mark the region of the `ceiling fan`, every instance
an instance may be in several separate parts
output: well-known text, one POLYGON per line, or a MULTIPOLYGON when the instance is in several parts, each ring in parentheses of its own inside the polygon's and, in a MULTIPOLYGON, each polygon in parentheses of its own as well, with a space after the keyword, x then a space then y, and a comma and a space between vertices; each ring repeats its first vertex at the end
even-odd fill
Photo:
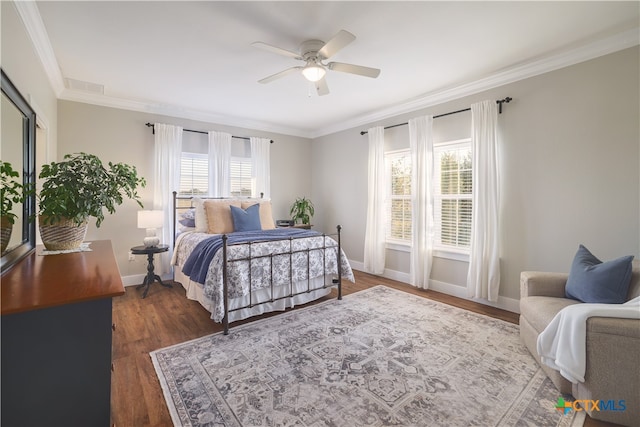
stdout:
POLYGON ((338 62, 324 62, 355 40, 355 36, 347 31, 341 30, 326 43, 315 39, 304 41, 300 46, 299 53, 261 42, 253 42, 253 46, 281 55, 293 58, 297 60, 305 61, 306 65, 292 67, 262 79, 258 82, 265 84, 295 72, 300 71, 306 79, 315 84, 318 95, 327 95, 329 91, 325 78, 326 71, 331 70, 375 78, 381 73, 379 69, 338 62))

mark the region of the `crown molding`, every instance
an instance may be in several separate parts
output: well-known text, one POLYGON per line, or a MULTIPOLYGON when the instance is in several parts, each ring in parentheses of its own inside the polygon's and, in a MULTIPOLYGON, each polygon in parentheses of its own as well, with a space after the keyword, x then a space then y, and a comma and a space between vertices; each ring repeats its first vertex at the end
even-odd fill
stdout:
POLYGON ((241 128, 305 138, 312 138, 310 133, 296 128, 276 126, 266 122, 256 121, 244 118, 234 117, 204 111, 165 104, 121 98, 64 88, 58 99, 84 103, 101 106, 167 116, 241 128))
POLYGON ((64 89, 64 80, 52 46, 45 27, 35 1, 14 1, 13 3, 19 15, 32 42, 38 56, 43 66, 52 88, 58 98, 64 89))
POLYGON ((501 86, 586 61, 635 46, 640 44, 640 27, 631 29, 571 50, 561 52, 506 69, 484 78, 447 89, 426 94, 422 96, 348 120, 315 132, 311 137, 316 138, 341 131, 363 126, 403 114, 438 105, 501 86))
POLYGON ((572 65, 635 46, 640 44, 640 26, 573 49, 560 52, 500 71, 484 78, 446 89, 425 94, 407 101, 347 120, 328 127, 311 131, 285 126, 278 126, 265 122, 250 120, 164 104, 94 94, 65 88, 64 80, 40 14, 34 1, 15 1, 14 3, 43 65, 56 96, 61 99, 135 111, 151 113, 230 126, 301 137, 311 139, 362 126, 403 114, 437 105, 572 65))

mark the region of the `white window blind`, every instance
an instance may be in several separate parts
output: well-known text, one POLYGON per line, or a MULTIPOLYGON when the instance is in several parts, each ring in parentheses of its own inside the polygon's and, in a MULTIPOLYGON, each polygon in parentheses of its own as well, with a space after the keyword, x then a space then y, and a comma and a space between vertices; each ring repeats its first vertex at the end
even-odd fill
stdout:
POLYGON ((436 225, 434 247, 449 250, 468 252, 471 234, 472 200, 472 164, 470 140, 469 139, 436 145, 434 149, 434 179, 434 224, 436 225))
POLYGON ((252 179, 252 165, 251 158, 243 157, 232 157, 230 165, 230 183, 231 187, 230 194, 233 196, 244 196, 251 197, 252 179))
POLYGON ((409 150, 390 152, 385 154, 385 165, 389 183, 388 192, 389 205, 387 211, 387 240, 405 243, 411 242, 412 219, 411 202, 411 159, 409 150))
MULTIPOLYGON (((208 158, 207 154, 183 152, 181 158, 180 185, 179 194, 186 196, 208 195, 208 158)), ((232 157, 230 167, 230 194, 233 196, 251 196, 252 167, 250 158, 236 157, 232 157)))
POLYGON ((208 195, 208 160, 206 154, 186 152, 182 152, 181 159, 180 182, 179 194, 184 196, 201 195, 208 195))

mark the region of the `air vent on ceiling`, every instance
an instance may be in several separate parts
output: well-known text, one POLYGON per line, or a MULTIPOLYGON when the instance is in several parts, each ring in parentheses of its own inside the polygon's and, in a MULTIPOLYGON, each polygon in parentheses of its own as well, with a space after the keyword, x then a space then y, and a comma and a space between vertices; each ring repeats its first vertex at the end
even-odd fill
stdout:
POLYGON ((99 94, 104 95, 104 85, 88 82, 78 80, 69 78, 65 78, 66 86, 70 89, 77 90, 99 94))

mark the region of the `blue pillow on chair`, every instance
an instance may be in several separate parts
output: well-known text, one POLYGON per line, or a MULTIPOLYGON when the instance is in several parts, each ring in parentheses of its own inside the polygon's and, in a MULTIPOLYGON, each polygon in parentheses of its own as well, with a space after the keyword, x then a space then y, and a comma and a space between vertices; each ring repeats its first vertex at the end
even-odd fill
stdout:
POLYGON ((588 303, 607 303, 620 304, 626 302, 627 295, 632 273, 632 264, 633 256, 627 256, 605 262, 600 261, 584 246, 580 245, 572 264, 565 289, 566 297, 588 303))
POLYGON ((262 229, 260 219, 259 212, 260 204, 256 204, 251 206, 250 206, 245 210, 235 206, 230 206, 231 210, 234 227, 234 231, 238 232, 243 231, 249 231, 260 230, 262 229))

